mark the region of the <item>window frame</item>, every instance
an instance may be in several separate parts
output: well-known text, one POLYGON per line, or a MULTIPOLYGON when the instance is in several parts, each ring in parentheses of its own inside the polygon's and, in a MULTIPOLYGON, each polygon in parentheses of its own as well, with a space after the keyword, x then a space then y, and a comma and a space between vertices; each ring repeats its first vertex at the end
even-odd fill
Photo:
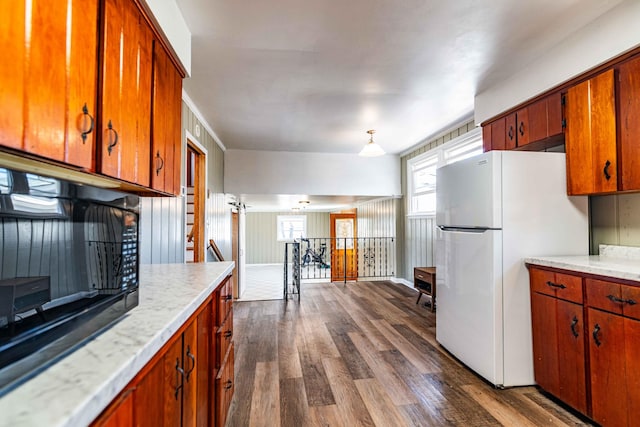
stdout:
POLYGON ((420 192, 416 194, 414 191, 414 173, 421 169, 419 165, 436 159, 436 169, 448 164, 470 157, 469 152, 475 153, 475 150, 480 149, 480 153, 483 152, 482 129, 478 127, 448 142, 423 153, 408 160, 406 169, 407 195, 406 203, 407 217, 435 217, 436 211, 418 211, 414 209, 414 197, 421 195, 435 194, 437 187, 437 183, 432 190, 420 192), (457 156, 452 158, 450 157, 451 153, 465 146, 472 146, 476 144, 476 147, 457 156))
POLYGON ((276 240, 279 242, 291 242, 302 237, 302 238, 306 238, 307 234, 307 215, 284 215, 277 215, 276 222, 276 240), (288 218, 288 221, 292 221, 292 218, 302 220, 302 232, 300 236, 294 236, 291 238, 280 237, 282 233, 283 229, 283 221, 288 218))

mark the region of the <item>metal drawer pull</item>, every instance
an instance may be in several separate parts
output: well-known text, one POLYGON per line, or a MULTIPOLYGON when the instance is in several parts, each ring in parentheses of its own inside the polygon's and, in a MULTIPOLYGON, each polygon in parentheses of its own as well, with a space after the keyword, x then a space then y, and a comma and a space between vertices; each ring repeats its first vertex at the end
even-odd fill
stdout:
POLYGON ((628 299, 626 300, 618 298, 613 295, 609 294, 611 295, 607 295, 607 297, 611 302, 620 304, 624 304, 635 305, 636 303, 636 301, 631 299, 628 299))
POLYGON ((610 180, 611 176, 608 171, 609 167, 611 166, 611 162, 608 160, 607 160, 604 167, 603 172, 606 180, 610 180))
POLYGON ((232 331, 229 330, 225 332, 224 335, 225 338, 228 338, 232 336, 232 331))
POLYGON ((563 284, 559 284, 549 281, 546 282, 546 283, 548 286, 563 289, 564 289, 567 287, 563 284))
POLYGON ((599 347, 602 344, 598 337, 600 331, 600 327, 599 324, 596 324, 595 326, 592 334, 594 339, 595 344, 599 347))
POLYGON ((578 338, 579 334, 576 327, 578 322, 578 320, 577 316, 574 316, 571 323, 571 329, 572 333, 575 338, 578 338))
POLYGON ((225 384, 224 389, 227 390, 231 389, 233 385, 232 381, 230 380, 228 380, 225 384))

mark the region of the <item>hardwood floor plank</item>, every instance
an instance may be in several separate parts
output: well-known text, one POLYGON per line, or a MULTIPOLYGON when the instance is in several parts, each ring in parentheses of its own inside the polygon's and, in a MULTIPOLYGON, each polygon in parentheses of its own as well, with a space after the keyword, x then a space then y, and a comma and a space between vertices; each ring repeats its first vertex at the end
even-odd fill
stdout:
POLYGON ((349 372, 346 366, 340 358, 333 359, 324 359, 323 363, 331 388, 336 399, 336 402, 341 419, 341 425, 348 426, 374 427, 374 424, 353 380, 350 376, 349 372))
POLYGON ((377 379, 363 379, 354 381, 357 388, 370 414, 374 421, 376 426, 402 426, 407 424, 403 416, 396 407, 385 389, 377 379))
POLYGON ((480 385, 471 384, 462 386, 462 389, 473 399, 478 403, 503 425, 508 426, 536 427, 536 424, 533 423, 514 408, 509 406, 502 401, 496 400, 492 398, 485 388, 480 385))
POLYGON ((364 335, 357 333, 351 333, 349 336, 356 347, 373 372, 375 376, 387 389, 395 405, 404 405, 418 402, 416 397, 397 373, 392 365, 388 364, 381 355, 364 335))
MULTIPOLYGON (((295 426, 305 426, 311 424, 309 411, 303 378, 287 378, 285 379, 280 379, 280 418, 282 427, 295 426)), ((272 424, 272 426, 278 426, 278 424, 272 424)))
POLYGON ((397 333, 397 332, 386 320, 375 320, 371 322, 421 373, 430 373, 439 372, 440 370, 434 362, 428 359, 406 339, 397 333))
MULTIPOLYGON (((316 427, 343 427, 342 422, 340 414, 336 404, 332 405, 310 407, 309 409, 311 426, 316 427)), ((288 426, 281 426, 284 427, 290 427, 288 426)))
POLYGON ((375 376, 355 346, 346 332, 341 328, 337 327, 331 322, 327 327, 340 354, 345 364, 352 379, 359 379, 372 378, 375 376))
POLYGON ((250 427, 271 427, 280 425, 280 394, 278 376, 278 366, 277 362, 258 362, 256 368, 249 423, 250 427))
POLYGON ((348 298, 341 298, 336 300, 350 316, 358 326, 359 330, 363 332, 374 345, 378 351, 383 351, 392 349, 393 347, 389 341, 377 330, 370 320, 372 318, 365 308, 364 310, 358 305, 353 303, 352 299, 347 297, 348 298))
POLYGON ((302 378, 302 370, 300 364, 300 359, 297 348, 296 341, 296 324, 292 321, 288 320, 278 322, 277 345, 278 361, 279 365, 280 379, 302 378))

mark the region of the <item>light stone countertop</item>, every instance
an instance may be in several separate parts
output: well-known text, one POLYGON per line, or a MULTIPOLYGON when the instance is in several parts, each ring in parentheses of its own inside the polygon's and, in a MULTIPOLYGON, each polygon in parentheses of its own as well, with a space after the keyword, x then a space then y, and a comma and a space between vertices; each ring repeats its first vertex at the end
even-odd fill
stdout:
POLYGON ((84 426, 93 421, 175 333, 233 269, 234 262, 221 262, 217 263, 140 265, 140 294, 139 305, 130 311, 117 323, 56 363, 10 392, 0 399, 0 427, 41 426, 84 426))
POLYGON ((566 256, 540 257, 533 257, 525 258, 525 263, 557 268, 579 272, 635 281, 640 281, 640 248, 619 246, 600 245, 599 249, 600 255, 566 256))

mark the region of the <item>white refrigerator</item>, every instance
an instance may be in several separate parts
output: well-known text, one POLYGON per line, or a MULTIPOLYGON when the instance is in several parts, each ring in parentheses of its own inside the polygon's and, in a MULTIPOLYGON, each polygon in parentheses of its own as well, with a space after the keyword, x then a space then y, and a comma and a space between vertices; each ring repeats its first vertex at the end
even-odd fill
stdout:
POLYGON ((499 388, 534 384, 529 285, 528 273, 522 259, 530 256, 583 255, 588 253, 588 200, 586 196, 568 197, 566 193, 565 154, 561 153, 506 151, 492 151, 437 169, 436 248, 435 254, 437 295, 436 312, 436 339, 445 348, 471 369, 499 388))

